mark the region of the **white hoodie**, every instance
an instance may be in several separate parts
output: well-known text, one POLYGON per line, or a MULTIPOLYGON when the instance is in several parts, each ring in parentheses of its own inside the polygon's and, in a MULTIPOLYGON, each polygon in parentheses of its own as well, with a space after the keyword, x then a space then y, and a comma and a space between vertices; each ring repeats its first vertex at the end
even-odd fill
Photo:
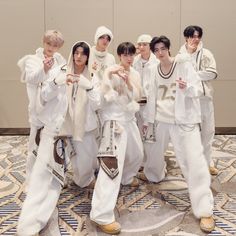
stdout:
MULTIPOLYGON (((93 46, 91 49, 89 61, 89 70, 91 74, 96 74, 101 81, 106 68, 110 66, 115 64, 115 60, 114 56, 107 51, 101 52, 96 49, 96 46, 93 46), (95 62, 97 63, 97 69, 95 70, 92 68, 95 62)), ((102 26, 98 27, 95 34, 94 41, 95 45, 96 45, 99 38, 100 37, 103 35, 109 35, 111 39, 110 43, 111 43, 113 39, 113 35, 111 31, 107 28, 105 26, 102 26)))
POLYGON ((21 76, 21 81, 26 84, 27 92, 29 103, 28 107, 29 117, 29 122, 34 125, 37 126, 42 126, 42 122, 38 119, 38 117, 36 109, 36 105, 37 97, 41 95, 39 93, 41 83, 49 79, 50 80, 54 79, 58 74, 56 73, 60 73, 60 69, 54 69, 57 68, 61 68, 66 62, 64 58, 59 53, 55 53, 53 56, 54 60, 54 64, 51 70, 46 74, 45 74, 44 70, 43 61, 45 58, 43 52, 44 48, 39 48, 36 50, 36 54, 32 55, 27 55, 20 59, 17 64, 20 68, 22 73, 21 76))
MULTIPOLYGON (((98 90, 99 86, 98 80, 96 76, 91 77, 86 65, 82 74, 80 74, 80 82, 72 84, 67 87, 67 93, 68 101, 69 105, 65 123, 64 124, 62 129, 61 134, 72 135, 73 139, 77 141, 82 141, 85 133, 93 130, 98 127, 96 114, 95 111, 100 108, 100 94, 98 90), (82 80, 86 80, 89 83, 91 83, 92 90, 87 91, 79 85, 82 80)), ((70 54, 68 59, 67 74, 74 74, 74 65, 72 51, 73 48, 77 43, 82 42, 86 43, 90 49, 90 45, 84 41, 78 41, 72 46, 70 54)))

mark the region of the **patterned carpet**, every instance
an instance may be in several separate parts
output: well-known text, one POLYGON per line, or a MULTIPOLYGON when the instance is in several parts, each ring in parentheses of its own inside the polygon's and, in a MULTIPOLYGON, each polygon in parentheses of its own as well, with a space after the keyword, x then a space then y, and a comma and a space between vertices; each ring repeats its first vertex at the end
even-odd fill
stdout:
MULTIPOLYGON (((122 225, 122 231, 120 235, 137 235, 154 236, 167 235, 172 236, 183 235, 205 235, 199 229, 199 222, 192 216, 186 184, 175 161, 174 154, 171 147, 166 154, 166 158, 168 165, 168 172, 166 180, 159 185, 150 183, 141 182, 141 185, 137 188, 122 186, 115 210, 118 220, 122 225)), ((27 136, 0 136, 0 235, 14 235, 20 210, 25 197, 24 190, 25 166, 25 162, 28 138, 27 136)), ((216 177, 212 177, 212 188, 215 200, 214 217, 216 221, 216 228, 210 235, 236 235, 236 135, 229 136, 215 136, 213 158, 221 173, 216 177)), ((97 229, 88 219, 92 194, 92 190, 78 188, 70 181, 71 177, 69 172, 69 184, 67 188, 64 188, 61 194, 58 206, 51 220, 47 226, 40 234, 45 236, 70 235, 105 235, 97 229)))

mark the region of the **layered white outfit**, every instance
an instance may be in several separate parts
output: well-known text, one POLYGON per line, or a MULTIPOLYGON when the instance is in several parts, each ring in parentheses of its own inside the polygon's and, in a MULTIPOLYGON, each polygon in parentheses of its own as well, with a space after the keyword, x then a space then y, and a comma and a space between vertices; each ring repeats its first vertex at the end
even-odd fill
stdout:
POLYGON ((107 51, 101 52, 96 49, 96 46, 93 46, 91 49, 91 51, 89 61, 89 69, 92 75, 95 74, 101 81, 103 78, 103 76, 106 69, 107 68, 110 66, 115 64, 115 59, 113 55, 107 51), (95 62, 97 63, 97 67, 96 70, 92 68, 92 66, 95 62))
MULTIPOLYGON (((218 78, 217 77, 216 63, 213 54, 207 49, 203 48, 202 42, 200 42, 197 49, 193 54, 189 54, 191 58, 191 62, 198 74, 202 82, 203 94, 200 98, 201 110, 201 136, 202 142, 204 149, 204 154, 208 164, 208 166, 214 166, 211 154, 212 154, 212 144, 214 139, 215 129, 214 107, 213 100, 213 88, 211 84, 211 80, 218 78)), ((180 53, 188 53, 187 50, 186 45, 183 45, 180 50, 180 53)))
POLYGON ((95 47, 94 45, 91 49, 89 60, 89 65, 88 63, 89 70, 92 75, 94 74, 98 77, 100 81, 103 79, 104 71, 110 66, 115 64, 115 59, 113 55, 111 54, 106 50, 102 52, 97 50, 96 47, 97 43, 99 38, 104 35, 108 35, 109 36, 111 40, 109 44, 110 44, 113 39, 113 35, 111 31, 106 27, 105 26, 101 26, 99 27, 98 27, 95 33, 94 39, 95 47), (93 67, 96 62, 96 69, 93 67))
POLYGON ((92 199, 92 207, 90 217, 92 220, 100 224, 107 224, 112 223, 115 219, 113 211, 115 207, 120 187, 120 182, 124 185, 130 184, 138 172, 143 156, 142 142, 136 122, 135 113, 140 108, 137 102, 141 96, 141 87, 139 73, 132 68, 130 68, 129 79, 134 91, 129 90, 125 82, 121 78, 116 75, 112 75, 110 79, 108 75, 112 67, 111 67, 106 70, 102 84, 101 90, 103 95, 103 102, 101 115, 103 126, 103 135, 98 155, 101 163, 92 199), (105 164, 105 158, 111 158, 109 162, 105 164))
MULTIPOLYGON (((107 51, 109 50, 102 51, 98 51, 96 48, 97 43, 99 38, 104 35, 108 35, 111 38, 108 48, 113 39, 113 35, 111 31, 106 27, 104 26, 99 26, 95 32, 94 41, 95 46, 91 47, 88 66, 91 77, 95 76, 97 77, 100 84, 102 82, 105 70, 109 67, 115 64, 115 58, 112 54, 107 51), (96 67, 93 66, 96 64, 96 67)), ((98 130, 99 130, 97 140, 98 144, 100 142, 102 129, 101 125, 101 111, 100 109, 96 111, 97 119, 99 125, 98 130)))
POLYGON ((54 78, 61 77, 65 82, 66 74, 63 65, 58 65, 49 70, 50 77, 45 81, 42 84, 39 90, 39 94, 35 101, 36 112, 38 120, 42 123, 43 127, 40 135, 40 139, 37 157, 30 176, 28 189, 26 198, 23 204, 18 224, 17 235, 27 236, 36 234, 45 227, 55 208, 60 194, 64 178, 65 162, 65 158, 63 150, 64 148, 63 141, 58 139, 60 143, 55 143, 63 122, 64 122, 65 116, 67 110, 68 104, 66 93, 66 87, 65 83, 60 85, 55 84, 54 78))
POLYGON ((147 103, 149 115, 146 121, 154 125, 155 129, 156 143, 152 144, 152 153, 146 161, 144 167, 144 172, 146 176, 150 181, 159 182, 165 177, 165 168, 166 164, 164 158, 164 154, 171 139, 173 145, 177 160, 187 182, 193 211, 196 217, 207 217, 212 215, 213 205, 213 197, 210 188, 210 176, 205 158, 203 152, 199 128, 199 124, 201 121, 201 114, 199 98, 202 92, 201 82, 190 62, 176 58, 168 74, 163 74, 161 70, 160 64, 152 69, 152 90, 150 94, 151 100, 147 103), (180 89, 176 81, 180 79, 187 82, 187 87, 184 89, 180 89))
MULTIPOLYGON (((98 80, 96 76, 91 77, 89 72, 87 66, 85 66, 84 71, 79 76, 79 82, 67 86, 67 93, 69 104, 69 108, 67 113, 65 122, 62 129, 61 134, 68 135, 72 136, 72 140, 75 150, 76 154, 71 159, 73 171, 73 179, 76 184, 81 187, 86 187, 95 179, 94 172, 98 165, 96 155, 97 157, 98 147, 96 140, 97 130, 98 126, 97 117, 95 112, 100 108, 100 101, 99 84, 98 80), (81 87, 81 84, 86 82, 86 84, 90 84, 92 89, 87 90, 81 87)), ((67 69, 67 74, 74 74, 74 62, 73 60, 72 49, 69 57, 67 69)))
MULTIPOLYGON (((150 76, 151 67, 156 66, 159 61, 153 53, 150 53, 150 56, 148 60, 144 60, 141 56, 141 54, 138 54, 134 59, 133 65, 134 69, 138 71, 141 78, 142 92, 142 97, 139 103, 140 105, 140 109, 136 114, 137 122, 140 133, 142 138, 144 139, 142 131, 142 126, 143 128, 145 118, 147 115, 146 101, 149 99, 149 92, 151 84, 150 85, 151 80, 150 76)), ((150 153, 152 153, 150 149, 152 145, 146 145, 146 142, 143 143, 144 147, 144 162, 147 157, 148 154, 153 155, 150 153)))
MULTIPOLYGON (((32 171, 35 160, 37 154, 38 144, 35 142, 37 130, 39 133, 39 129, 42 128, 43 124, 38 118, 38 115, 36 111, 36 102, 37 98, 40 94, 39 90, 41 83, 49 79, 49 80, 54 78, 54 74, 50 72, 45 74, 44 68, 43 61, 45 57, 43 53, 44 48, 37 48, 35 55, 27 55, 20 59, 17 64, 20 68, 22 73, 21 77, 21 81, 26 84, 28 98, 29 102, 28 109, 30 127, 30 131, 28 149, 28 154, 26 164, 26 185, 28 184, 31 171, 32 171)), ((66 63, 64 58, 58 53, 53 54, 54 62, 53 69, 59 66, 63 66, 66 63)))
MULTIPOLYGON (((147 99, 149 99, 150 81, 151 81, 150 77, 150 73, 151 67, 157 65, 158 61, 154 54, 150 52, 150 56, 148 60, 143 60, 140 54, 135 57, 134 60, 133 66, 136 71, 138 71, 141 78, 142 90, 142 96, 147 99)), ((140 108, 138 117, 138 124, 141 132, 141 128, 143 125, 143 121, 146 114, 145 109, 146 108, 145 103, 140 103, 140 108)))

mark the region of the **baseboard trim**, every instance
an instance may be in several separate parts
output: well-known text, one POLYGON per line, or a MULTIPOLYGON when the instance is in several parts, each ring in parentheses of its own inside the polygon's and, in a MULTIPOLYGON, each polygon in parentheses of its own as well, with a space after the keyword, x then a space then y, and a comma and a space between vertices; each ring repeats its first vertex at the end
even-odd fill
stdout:
POLYGON ((215 130, 215 134, 218 135, 236 135, 236 127, 216 127, 215 130))
POLYGON ((0 128, 0 135, 8 136, 21 135, 29 135, 30 131, 30 128, 0 128))
MULTIPOLYGON (((0 128, 0 135, 10 136, 19 135, 29 135, 30 129, 31 128, 0 128)), ((218 135, 236 135, 236 127, 216 127, 215 130, 215 134, 218 135)))

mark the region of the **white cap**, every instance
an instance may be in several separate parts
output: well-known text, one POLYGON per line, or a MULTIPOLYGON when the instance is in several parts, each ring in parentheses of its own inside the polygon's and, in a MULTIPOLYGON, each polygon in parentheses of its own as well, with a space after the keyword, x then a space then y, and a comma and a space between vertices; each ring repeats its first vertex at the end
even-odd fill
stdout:
POLYGON ((150 43, 152 39, 153 38, 149 35, 147 34, 143 34, 139 36, 137 42, 138 43, 150 43))
POLYGON ((104 35, 109 35, 111 39, 112 42, 113 36, 113 35, 111 31, 106 27, 105 26, 101 26, 99 27, 98 27, 95 34, 94 41, 95 45, 96 45, 99 38, 104 35))

